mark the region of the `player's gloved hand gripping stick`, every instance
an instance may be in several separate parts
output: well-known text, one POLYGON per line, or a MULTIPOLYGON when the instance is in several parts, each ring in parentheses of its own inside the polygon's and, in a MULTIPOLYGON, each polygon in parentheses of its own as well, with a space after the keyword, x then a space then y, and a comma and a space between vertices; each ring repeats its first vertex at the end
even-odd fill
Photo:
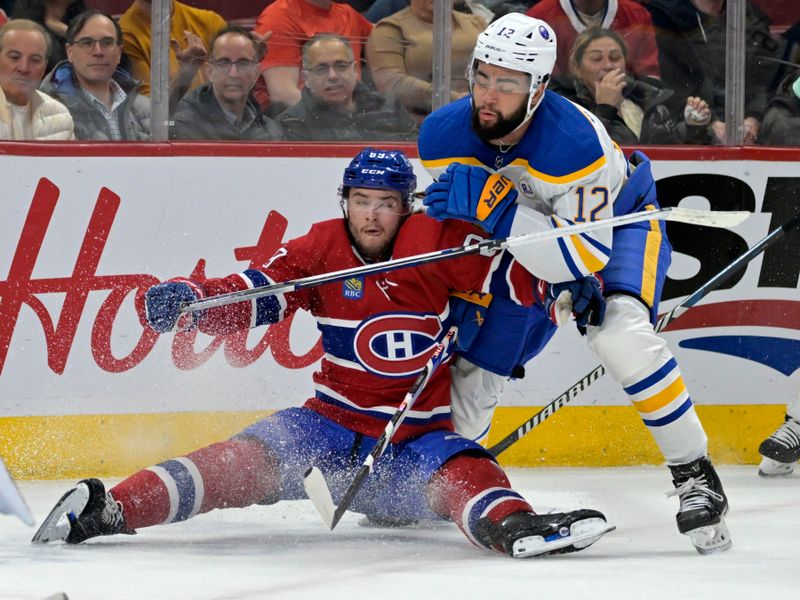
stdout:
POLYGON ((408 391, 371 451, 362 464, 349 487, 345 492, 338 507, 334 507, 331 493, 321 471, 317 467, 311 466, 304 476, 304 487, 308 496, 328 526, 332 531, 352 503, 367 476, 373 471, 375 462, 380 458, 390 443, 394 433, 398 428, 431 377, 440 364, 448 359, 457 334, 457 327, 451 327, 437 346, 421 372, 408 391))

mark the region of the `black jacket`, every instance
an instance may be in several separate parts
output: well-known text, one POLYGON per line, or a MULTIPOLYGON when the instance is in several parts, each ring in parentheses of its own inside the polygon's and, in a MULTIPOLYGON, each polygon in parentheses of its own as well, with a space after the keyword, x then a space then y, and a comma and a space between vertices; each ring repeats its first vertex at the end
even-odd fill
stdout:
POLYGON ((281 128, 276 122, 262 114, 260 107, 251 95, 247 102, 248 106, 255 112, 255 120, 243 128, 231 123, 214 95, 211 82, 196 88, 183 97, 178 104, 173 119, 174 123, 170 130, 170 138, 175 139, 190 140, 263 141, 283 139, 281 128))
POLYGON ((579 80, 570 75, 560 75, 553 78, 549 89, 586 108, 599 118, 614 141, 621 145, 648 144, 712 144, 712 139, 707 126, 687 126, 683 117, 685 103, 671 90, 665 87, 659 80, 647 77, 628 77, 628 83, 623 90, 623 97, 640 107, 643 111, 642 131, 639 137, 627 126, 614 106, 596 103, 588 88, 579 80))
MULTIPOLYGON (((715 117, 724 121, 726 30, 726 15, 712 16, 698 11, 689 0, 649 0, 646 5, 652 16, 656 37, 662 78, 665 84, 675 91, 684 100, 689 96, 699 96, 708 102, 715 117)), ((746 7, 745 42, 745 115, 760 118, 776 85, 775 79, 778 68, 777 63, 761 60, 761 56, 776 57, 779 44, 770 34, 768 17, 748 1, 746 7)))
POLYGON ((792 85, 800 76, 799 70, 786 79, 781 85, 777 94, 770 102, 764 114, 758 140, 762 145, 791 146, 800 146, 800 99, 793 92, 792 85))
POLYGON ((306 87, 302 91, 301 100, 278 116, 278 120, 283 127, 287 140, 341 141, 363 141, 368 140, 383 141, 416 140, 417 131, 416 124, 399 101, 391 101, 359 82, 354 92, 355 109, 351 114, 331 109, 315 100, 306 87))

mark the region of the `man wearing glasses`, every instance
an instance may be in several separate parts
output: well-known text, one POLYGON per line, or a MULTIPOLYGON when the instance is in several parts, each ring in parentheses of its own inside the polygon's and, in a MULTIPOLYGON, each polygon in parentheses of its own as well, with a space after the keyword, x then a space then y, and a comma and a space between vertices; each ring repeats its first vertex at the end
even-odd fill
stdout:
POLYGON ((90 10, 79 14, 71 21, 66 34, 67 60, 60 62, 44 79, 40 87, 42 91, 56 98, 66 106, 72 115, 77 139, 106 141, 115 140, 146 141, 150 139, 150 99, 141 95, 139 83, 133 80, 130 74, 119 66, 122 54, 122 32, 118 24, 106 13, 96 10, 90 10))
POLYGON ((283 138, 280 128, 274 121, 263 115, 251 92, 252 88, 260 74, 259 62, 265 53, 265 44, 247 31, 235 26, 226 26, 217 33, 211 42, 211 53, 206 68, 209 81, 186 95, 178 104, 171 133, 172 139, 203 140, 274 140, 283 138))
POLYGON ((302 50, 302 75, 304 83, 300 101, 277 117, 283 128, 287 139, 293 140, 320 141, 329 140, 352 141, 375 140, 410 140, 416 137, 416 125, 406 110, 396 98, 389 100, 360 82, 352 48, 347 38, 334 34, 323 33, 315 35, 306 42, 302 50))

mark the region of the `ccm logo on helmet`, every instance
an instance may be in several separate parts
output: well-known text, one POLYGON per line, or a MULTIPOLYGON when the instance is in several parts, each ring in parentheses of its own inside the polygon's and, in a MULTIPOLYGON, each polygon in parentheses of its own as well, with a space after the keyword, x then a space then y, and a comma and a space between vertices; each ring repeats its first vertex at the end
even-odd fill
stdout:
POLYGON ((387 171, 380 169, 361 169, 361 172, 364 174, 382 175, 387 171))
POLYGON ((406 313, 395 313, 379 315, 362 323, 356 332, 353 341, 355 355, 360 364, 370 372, 389 377, 404 377, 417 374, 426 363, 442 331, 442 326, 438 316, 406 313))

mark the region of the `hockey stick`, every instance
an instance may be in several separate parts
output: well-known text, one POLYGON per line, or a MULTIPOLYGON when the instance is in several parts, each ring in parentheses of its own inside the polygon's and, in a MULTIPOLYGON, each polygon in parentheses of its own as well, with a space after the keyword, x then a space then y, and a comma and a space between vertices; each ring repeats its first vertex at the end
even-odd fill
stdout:
POLYGON ((372 472, 375 461, 379 459, 390 443, 394 433, 439 365, 448 358, 448 351, 457 334, 457 327, 451 327, 437 346, 425 366, 408 391, 379 438, 370 454, 365 459, 347 490, 346 490, 338 507, 334 507, 330 490, 320 470, 312 465, 304 475, 304 487, 307 494, 329 528, 333 530, 352 503, 368 474, 372 472))
POLYGON ((744 211, 709 211, 672 207, 643 211, 596 221, 581 223, 544 231, 526 234, 435 251, 287 281, 270 285, 222 294, 187 303, 181 307, 181 314, 204 310, 239 302, 298 290, 355 277, 390 271, 406 267, 414 267, 450 258, 481 253, 485 255, 507 248, 512 248, 526 244, 565 237, 589 231, 651 220, 663 220, 726 228, 739 224, 752 213, 744 211))
MULTIPOLYGON (((709 293, 714 290, 770 246, 800 225, 800 213, 774 230, 755 244, 670 311, 659 318, 654 329, 657 334, 682 315, 709 293)), ((523 423, 516 429, 488 449, 493 456, 499 455, 573 399, 603 375, 606 371, 603 365, 599 365, 523 423)))

